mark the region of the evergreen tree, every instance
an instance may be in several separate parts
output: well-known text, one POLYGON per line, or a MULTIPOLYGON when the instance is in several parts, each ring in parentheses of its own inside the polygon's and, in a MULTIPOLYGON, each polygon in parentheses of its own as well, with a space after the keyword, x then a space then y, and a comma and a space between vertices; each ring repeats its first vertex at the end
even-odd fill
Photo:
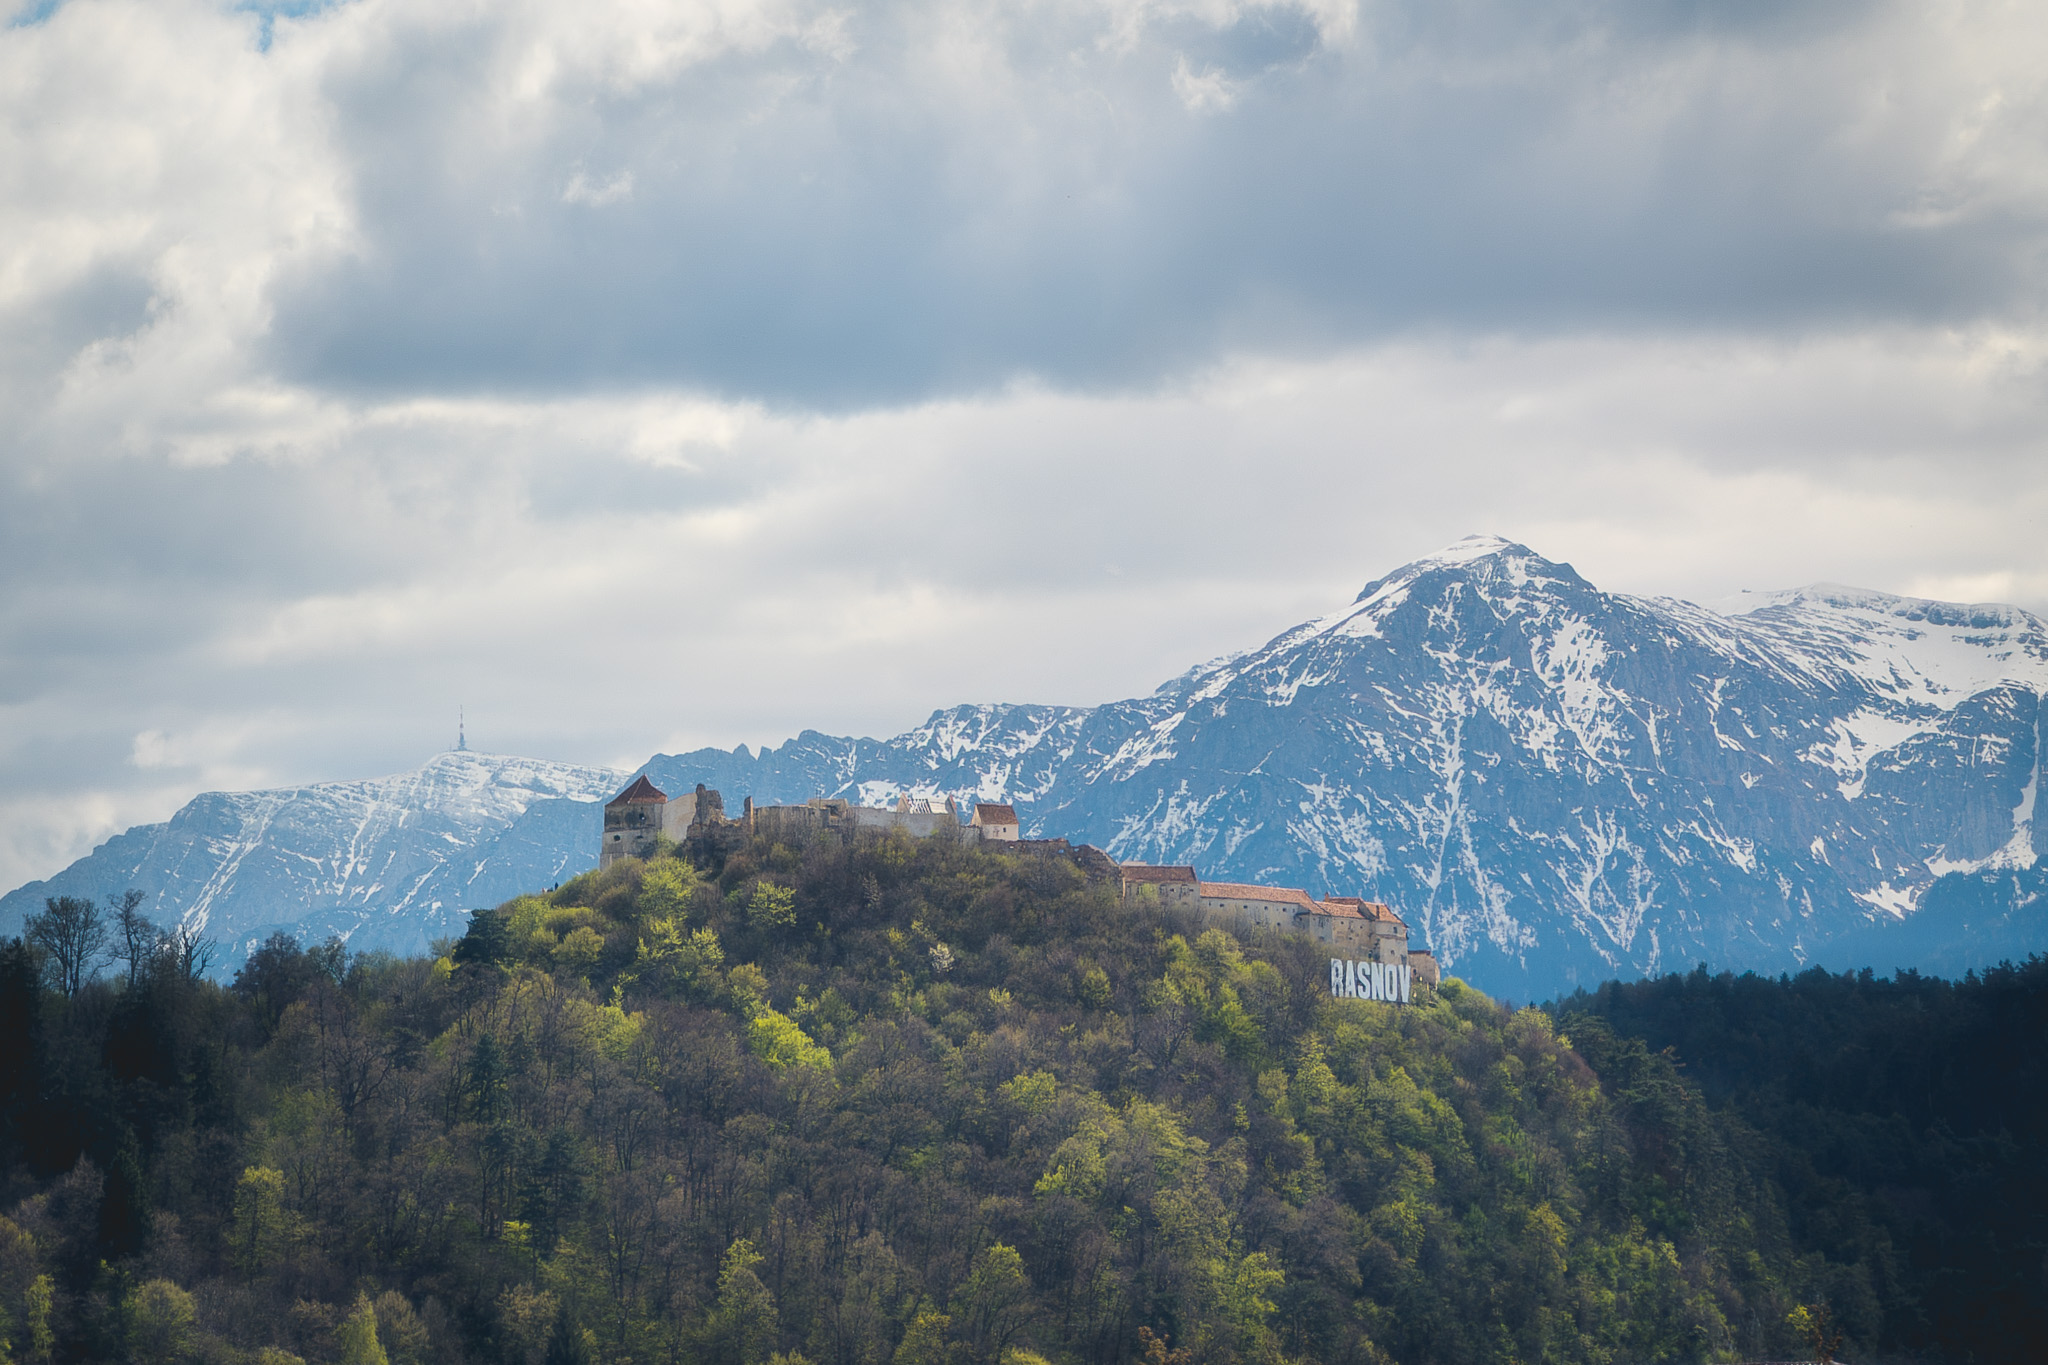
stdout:
POLYGON ((509 927, 505 915, 493 910, 480 910, 473 913, 463 937, 456 944, 451 955, 455 966, 481 969, 499 966, 507 957, 511 948, 509 927))

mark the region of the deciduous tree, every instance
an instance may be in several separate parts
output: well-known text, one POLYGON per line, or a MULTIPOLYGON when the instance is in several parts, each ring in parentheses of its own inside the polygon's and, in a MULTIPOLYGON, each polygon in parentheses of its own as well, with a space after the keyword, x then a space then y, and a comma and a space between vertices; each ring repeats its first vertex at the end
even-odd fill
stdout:
POLYGON ((67 996, 75 997, 87 982, 95 978, 108 946, 109 928, 99 906, 89 898, 63 896, 47 898, 45 911, 27 917, 24 936, 45 953, 55 988, 67 996))

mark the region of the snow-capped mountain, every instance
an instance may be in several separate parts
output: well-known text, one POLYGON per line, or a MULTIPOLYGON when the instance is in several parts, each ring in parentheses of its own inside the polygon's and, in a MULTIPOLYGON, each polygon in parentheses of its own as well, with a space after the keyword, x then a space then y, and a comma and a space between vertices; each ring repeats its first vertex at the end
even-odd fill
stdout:
MULTIPOLYGON (((1095 843, 1124 859, 1195 864, 1213 879, 1264 880, 1391 901, 1453 970, 1488 989, 1527 999, 1614 976, 1708 964, 1779 971, 1810 961, 1958 965, 2048 943, 2048 839, 2035 822, 2048 676, 2048 626, 2017 607, 1953 605, 1823 585, 1715 605, 1606 593, 1522 546, 1482 536, 1398 569, 1339 611, 1184 674, 1148 696, 1089 708, 981 704, 953 708, 888 741, 805 733, 778 748, 656 756, 643 770, 669 792, 704 782, 723 791, 728 807, 830 794, 883 805, 902 793, 1012 802, 1032 833, 1095 843)), ((457 911, 551 883, 594 862, 600 798, 627 775, 455 753, 403 777, 282 792, 201 797, 168 824, 130 831, 55 878, 0 900, 0 931, 50 893, 106 894, 135 884, 240 945, 279 923, 405 949, 449 930, 457 911)))
POLYGON ((1607 593, 1517 544, 1475 537, 1370 584, 1348 608, 1285 632, 1263 647, 1192 670, 1150 696, 1089 709, 1012 706, 957 707, 888 742, 803 735, 778 750, 657 757, 647 770, 662 785, 706 782, 776 801, 827 791, 881 803, 900 791, 1012 801, 1032 832, 1096 842, 1122 859, 1196 864, 1212 877, 1280 882, 1389 900, 1461 975, 1524 998, 1573 984, 1697 963, 1794 969, 1843 936, 1910 915, 1941 876, 2030 871, 2047 840, 2035 827, 2048 627, 2016 607, 1950 605, 1824 585, 1707 607, 1607 593))
POLYGON ((244 793, 209 793, 192 800, 166 823, 131 828, 46 882, 33 882, 0 899, 0 932, 19 933, 23 918, 57 894, 107 898, 131 886, 151 894, 146 910, 159 922, 200 927, 221 946, 223 967, 237 963, 264 937, 280 927, 312 942, 339 933, 354 947, 420 951, 436 936, 460 932, 466 911, 553 883, 595 864, 603 801, 626 776, 610 770, 464 751, 439 754, 414 771, 381 778, 244 793))

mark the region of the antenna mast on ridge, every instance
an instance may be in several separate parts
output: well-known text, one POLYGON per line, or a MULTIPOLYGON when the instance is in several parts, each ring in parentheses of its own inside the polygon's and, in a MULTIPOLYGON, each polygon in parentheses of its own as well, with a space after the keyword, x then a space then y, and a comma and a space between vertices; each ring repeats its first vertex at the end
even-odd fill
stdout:
POLYGON ((458 743, 455 747, 456 752, 467 752, 465 728, 465 720, 463 708, 458 706, 458 743))

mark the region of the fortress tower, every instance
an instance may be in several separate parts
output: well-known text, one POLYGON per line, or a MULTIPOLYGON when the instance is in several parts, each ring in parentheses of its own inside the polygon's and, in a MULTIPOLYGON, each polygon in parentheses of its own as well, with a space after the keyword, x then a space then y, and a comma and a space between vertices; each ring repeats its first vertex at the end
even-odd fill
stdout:
POLYGON ((700 804, 716 804, 717 793, 707 793, 701 783, 696 791, 672 800, 643 774, 605 806, 599 861, 600 871, 622 857, 645 858, 651 853, 658 835, 680 843, 698 817, 700 804))

